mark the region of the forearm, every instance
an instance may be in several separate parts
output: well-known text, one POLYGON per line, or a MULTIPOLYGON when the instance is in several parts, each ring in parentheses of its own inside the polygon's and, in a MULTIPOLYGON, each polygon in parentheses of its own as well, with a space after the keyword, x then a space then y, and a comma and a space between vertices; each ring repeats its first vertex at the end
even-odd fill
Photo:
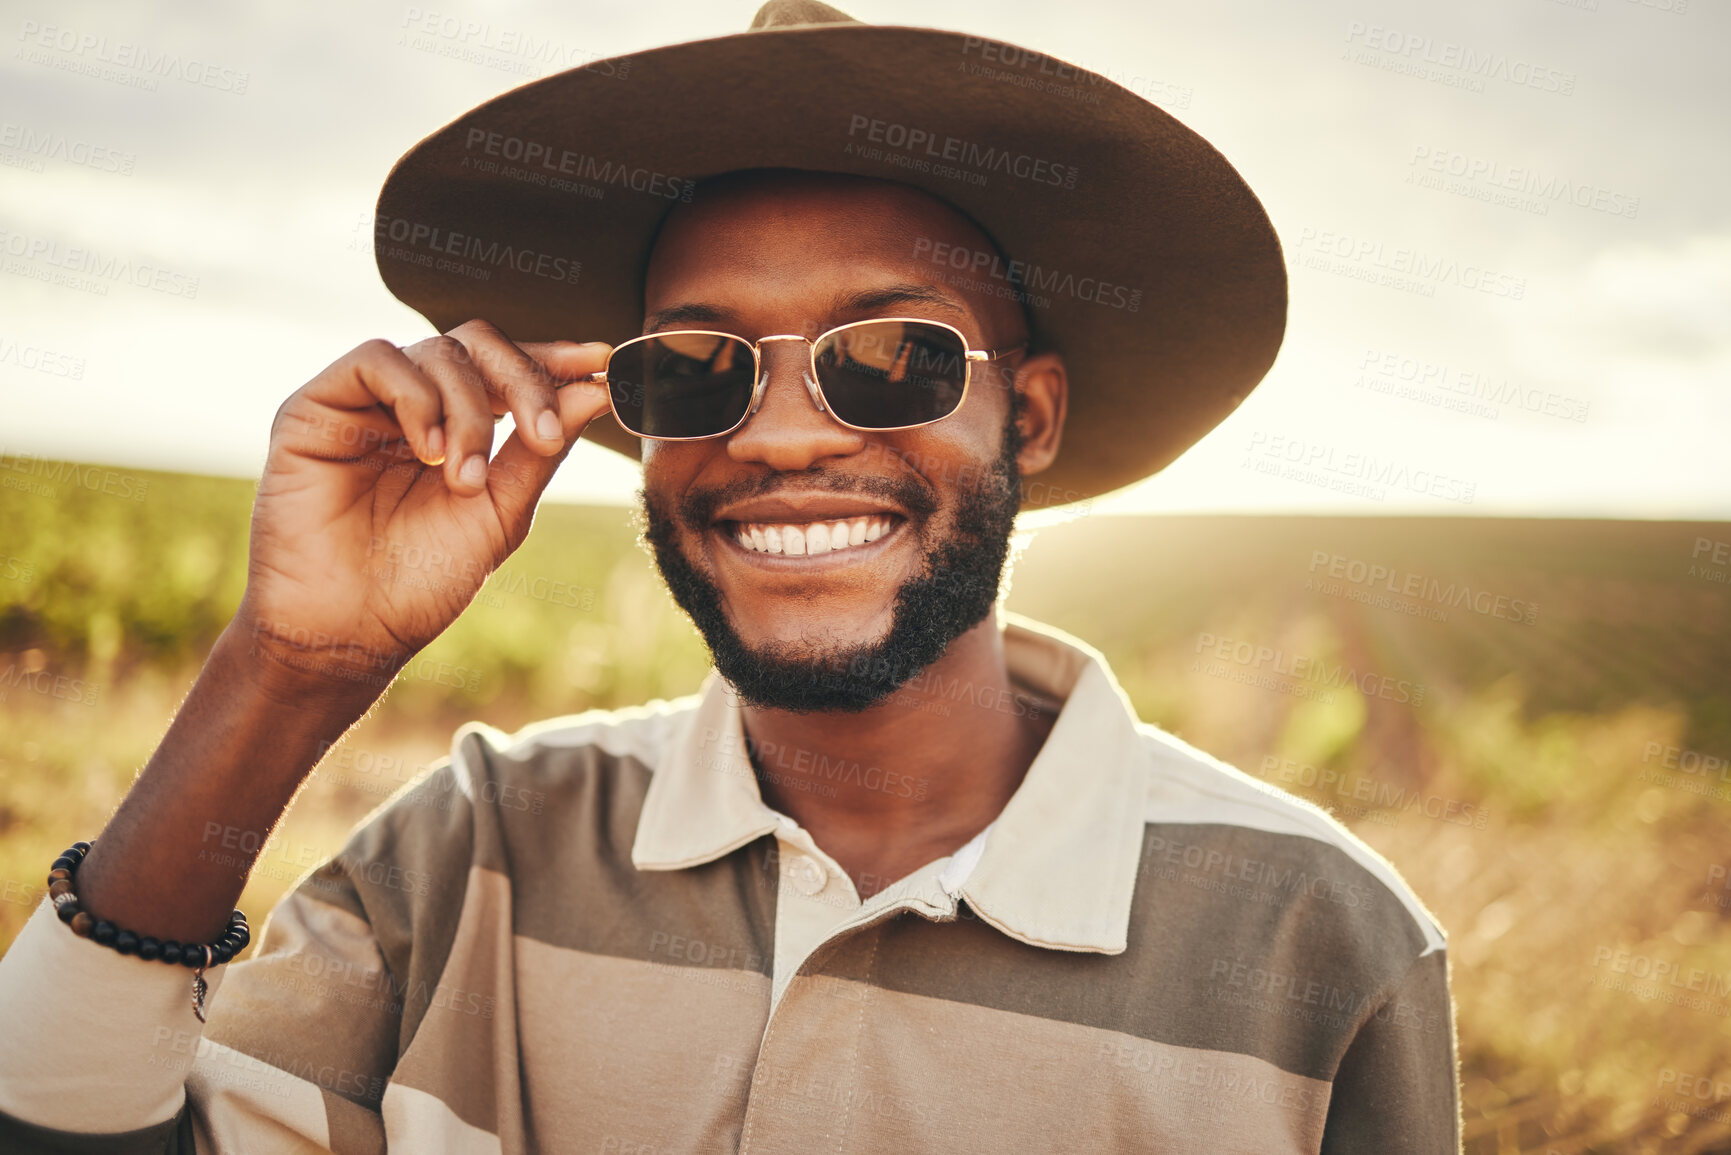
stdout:
POLYGON ((385 676, 354 682, 317 678, 288 668, 255 651, 239 617, 220 638, 165 737, 79 869, 75 886, 83 910, 140 934, 187 942, 208 942, 220 935, 246 881, 248 870, 233 863, 253 860, 324 749, 360 717, 385 687, 385 676))

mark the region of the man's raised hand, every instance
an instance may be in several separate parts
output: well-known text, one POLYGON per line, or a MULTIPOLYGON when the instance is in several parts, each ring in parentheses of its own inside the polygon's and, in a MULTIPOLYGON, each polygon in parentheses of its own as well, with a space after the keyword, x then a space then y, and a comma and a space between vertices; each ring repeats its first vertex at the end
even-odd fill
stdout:
POLYGON ((524 539, 543 488, 586 424, 608 408, 606 385, 575 382, 604 366, 608 347, 600 343, 516 344, 486 322, 475 321, 401 350, 385 341, 368 342, 344 356, 291 396, 276 416, 254 510, 247 590, 235 626, 250 633, 255 654, 303 674, 313 683, 343 683, 376 696, 408 659, 456 619, 489 575, 524 539), (517 427, 489 463, 495 420, 508 411, 517 427))

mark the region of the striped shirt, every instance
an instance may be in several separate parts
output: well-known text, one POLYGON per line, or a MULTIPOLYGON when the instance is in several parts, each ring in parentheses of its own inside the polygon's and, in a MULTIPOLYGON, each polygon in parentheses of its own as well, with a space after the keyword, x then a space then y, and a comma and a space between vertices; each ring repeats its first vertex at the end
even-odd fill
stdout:
POLYGON ((1045 744, 1000 816, 973 843, 865 897, 806 831, 762 803, 756 773, 784 773, 799 790, 848 780, 891 792, 923 790, 921 783, 843 759, 747 757, 741 714, 717 679, 692 699, 544 722, 511 737, 475 725, 458 732, 451 756, 357 828, 341 854, 303 878, 270 915, 255 957, 216 970, 207 1028, 189 1012, 186 971, 125 957, 76 937, 39 908, 0 966, 0 1147, 8 1151, 529 1153, 842 1152, 1458 1152, 1456 1052, 1442 931, 1389 865, 1327 815, 1139 722, 1100 656, 1073 638, 1012 618, 1004 637, 1012 680, 1035 696, 1064 703, 1045 744))

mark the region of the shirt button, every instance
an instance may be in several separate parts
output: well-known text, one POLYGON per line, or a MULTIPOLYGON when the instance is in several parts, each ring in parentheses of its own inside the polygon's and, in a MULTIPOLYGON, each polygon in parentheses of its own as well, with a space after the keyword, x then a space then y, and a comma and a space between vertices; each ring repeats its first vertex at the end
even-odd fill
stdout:
POLYGON ((824 889, 828 882, 827 873, 818 863, 808 856, 798 855, 788 859, 785 868, 788 877, 797 890, 808 896, 817 894, 824 889))

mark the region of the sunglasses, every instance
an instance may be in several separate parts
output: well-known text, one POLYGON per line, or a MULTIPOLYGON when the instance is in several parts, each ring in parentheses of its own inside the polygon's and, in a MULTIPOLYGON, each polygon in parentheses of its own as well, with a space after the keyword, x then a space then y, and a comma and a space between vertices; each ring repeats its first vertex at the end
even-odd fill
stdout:
MULTIPOLYGON (((847 427, 874 432, 913 429, 953 415, 965 399, 974 365, 1010 355, 1026 345, 1000 350, 971 349, 961 331, 945 323, 909 318, 880 318, 840 325, 810 341, 810 372, 805 382, 813 403, 847 427)), ((701 330, 655 332, 623 342, 611 351, 604 370, 585 379, 607 384, 613 412, 623 428, 642 438, 671 442, 724 436, 739 428, 760 407, 768 381, 761 364, 760 345, 771 341, 810 340, 798 335, 769 335, 754 343, 733 334, 701 330)))

